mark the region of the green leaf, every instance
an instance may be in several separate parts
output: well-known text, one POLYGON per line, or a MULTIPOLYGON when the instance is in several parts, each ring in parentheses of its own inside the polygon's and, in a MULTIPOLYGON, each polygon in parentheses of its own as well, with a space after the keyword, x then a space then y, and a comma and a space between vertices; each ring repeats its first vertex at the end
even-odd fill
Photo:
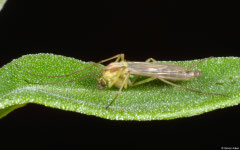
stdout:
MULTIPOLYGON (((50 54, 38 54, 34 55, 27 55, 13 61, 0 69, 0 117, 5 115, 9 112, 28 103, 35 103, 55 108, 83 113, 84 114, 98 116, 104 118, 116 120, 163 120, 170 119, 193 116, 221 108, 236 105, 240 103, 240 59, 236 57, 218 58, 213 58, 203 62, 194 68, 202 71, 203 75, 197 78, 184 82, 174 82, 182 86, 206 92, 214 92, 228 95, 232 98, 222 96, 201 94, 196 93, 183 90, 164 83, 158 80, 123 90, 118 98, 107 110, 105 108, 113 98, 118 90, 117 88, 108 89, 106 86, 104 90, 99 90, 95 76, 88 77, 72 83, 49 85, 43 85, 29 84, 23 80, 27 80, 32 82, 45 83, 49 82, 68 81, 86 75, 93 73, 101 69, 97 67, 94 67, 68 77, 60 78, 50 78, 34 76, 18 69, 15 64, 33 73, 47 75, 62 75, 73 72, 91 65, 93 63, 88 63, 72 58, 50 54)), ((195 61, 167 62, 184 66, 188 66, 200 60, 193 60, 195 61)), ((101 77, 100 73, 97 77, 101 77)))
POLYGON ((18 108, 25 106, 27 104, 17 104, 12 106, 11 106, 1 109, 0 110, 0 119, 7 115, 9 115, 7 114, 18 108))
POLYGON ((0 0, 0 11, 1 11, 6 1, 7 0, 0 0))

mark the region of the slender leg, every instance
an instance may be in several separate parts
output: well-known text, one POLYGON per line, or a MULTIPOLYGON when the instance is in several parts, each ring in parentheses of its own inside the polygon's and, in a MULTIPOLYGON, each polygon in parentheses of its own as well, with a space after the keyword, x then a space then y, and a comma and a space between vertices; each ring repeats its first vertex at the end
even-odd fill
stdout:
POLYGON ((121 60, 122 61, 126 60, 124 58, 124 54, 117 54, 119 55, 115 61, 115 62, 119 62, 121 60))
POLYGON ((213 58, 214 57, 210 57, 202 59, 195 63, 191 65, 186 67, 187 69, 188 70, 193 68, 199 64, 209 59, 213 58))
MULTIPOLYGON (((136 85, 133 85, 134 83, 137 84, 135 83, 137 79, 139 76, 134 76, 134 77, 131 82, 132 82, 132 84, 131 86, 134 86, 136 85)), ((158 62, 153 58, 149 58, 144 62, 158 62)), ((148 80, 147 78, 146 80, 148 80)), ((141 82, 140 80, 139 82, 141 82)), ((139 85, 138 83, 137 85, 139 85)), ((150 79, 150 81, 151 81, 151 80, 150 79)), ((145 81, 145 83, 146 83, 146 82, 145 81)))
POLYGON ((139 76, 134 76, 132 80, 131 78, 131 82, 130 86, 134 85, 133 84, 133 82, 134 84, 139 76))
MULTIPOLYGON (((199 61, 198 62, 186 67, 188 69, 194 68, 194 67, 203 62, 209 59, 214 58, 212 56, 207 58, 202 59, 199 61)), ((144 62, 158 62, 153 58, 149 58, 144 62)))
POLYGON ((119 54, 117 55, 116 55, 112 57, 102 60, 96 63, 96 64, 100 64, 111 60, 116 59, 116 61, 120 59, 120 58, 123 59, 124 59, 124 54, 119 54))
POLYGON ((158 62, 153 58, 149 58, 144 62, 158 62))
POLYGON ((204 92, 200 91, 187 88, 176 84, 164 79, 160 78, 157 78, 162 81, 163 81, 163 82, 171 85, 175 87, 177 87, 181 89, 189 91, 198 93, 202 94, 215 95, 224 96, 229 98, 229 96, 224 94, 214 93, 204 92))
POLYGON ((151 77, 137 82, 133 82, 131 86, 134 86, 146 83, 151 81, 157 79, 156 77, 151 77))
POLYGON ((112 100, 106 107, 106 109, 110 108, 108 107, 112 105, 112 104, 117 98, 121 92, 125 84, 127 84, 127 80, 128 80, 130 74, 128 73, 125 78, 120 88, 119 87, 119 91, 117 92, 115 96, 112 100))

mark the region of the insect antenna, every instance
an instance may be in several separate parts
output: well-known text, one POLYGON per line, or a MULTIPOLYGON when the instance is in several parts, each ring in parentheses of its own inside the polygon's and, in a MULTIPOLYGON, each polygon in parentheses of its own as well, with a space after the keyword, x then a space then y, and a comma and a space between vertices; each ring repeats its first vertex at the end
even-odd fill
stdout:
POLYGON ((94 66, 98 66, 100 69, 100 67, 103 68, 99 63, 94 63, 94 64, 82 69, 76 71, 68 74, 55 76, 51 76, 38 74, 33 73, 20 67, 19 65, 15 64, 16 67, 20 70, 26 73, 30 74, 34 76, 45 77, 50 78, 54 78, 67 77, 80 72, 88 69, 94 66))
POLYGON ((94 76, 102 72, 103 70, 104 69, 101 70, 91 74, 80 77, 77 78, 72 80, 59 82, 55 82, 43 83, 31 82, 25 79, 24 81, 30 84, 45 85, 49 85, 60 84, 71 83, 88 77, 94 76))
POLYGON ((15 65, 19 70, 23 70, 22 71, 32 75, 35 76, 45 77, 50 78, 54 78, 67 77, 80 72, 90 68, 96 66, 103 69, 104 67, 100 65, 100 64, 111 60, 117 58, 118 61, 122 56, 123 59, 124 55, 123 54, 119 54, 117 55, 116 55, 112 57, 102 60, 96 63, 94 63, 94 64, 82 69, 76 71, 68 74, 55 76, 51 76, 38 74, 33 73, 20 67, 19 65, 15 64, 15 65))
POLYGON ((199 61, 198 62, 186 67, 186 69, 191 69, 203 62, 205 61, 213 58, 213 56, 212 56, 202 59, 199 61))

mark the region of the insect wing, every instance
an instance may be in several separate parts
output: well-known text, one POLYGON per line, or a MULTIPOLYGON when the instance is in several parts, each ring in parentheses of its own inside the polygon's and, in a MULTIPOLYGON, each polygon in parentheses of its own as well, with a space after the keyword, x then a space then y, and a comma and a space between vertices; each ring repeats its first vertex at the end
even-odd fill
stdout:
POLYGON ((184 80, 184 79, 186 76, 186 72, 185 68, 173 64, 155 63, 137 62, 129 62, 128 65, 128 69, 131 73, 132 74, 144 76, 147 76, 161 78, 172 80, 184 80))

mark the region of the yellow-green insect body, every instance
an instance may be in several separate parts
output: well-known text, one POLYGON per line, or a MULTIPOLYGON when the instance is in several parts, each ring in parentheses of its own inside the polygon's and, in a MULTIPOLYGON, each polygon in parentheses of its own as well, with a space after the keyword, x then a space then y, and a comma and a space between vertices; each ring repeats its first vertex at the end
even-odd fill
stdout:
MULTIPOLYGON (((107 66, 104 69, 102 73, 102 79, 100 80, 103 80, 108 83, 108 88, 112 88, 110 87, 114 86, 118 88, 120 88, 124 81, 124 80, 128 74, 128 68, 127 70, 128 65, 127 62, 121 61, 123 62, 117 62, 111 63, 107 66)), ((124 84, 124 88, 127 88, 127 85, 129 84, 124 84)), ((128 83, 130 82, 130 79, 127 80, 129 80, 128 83)))

